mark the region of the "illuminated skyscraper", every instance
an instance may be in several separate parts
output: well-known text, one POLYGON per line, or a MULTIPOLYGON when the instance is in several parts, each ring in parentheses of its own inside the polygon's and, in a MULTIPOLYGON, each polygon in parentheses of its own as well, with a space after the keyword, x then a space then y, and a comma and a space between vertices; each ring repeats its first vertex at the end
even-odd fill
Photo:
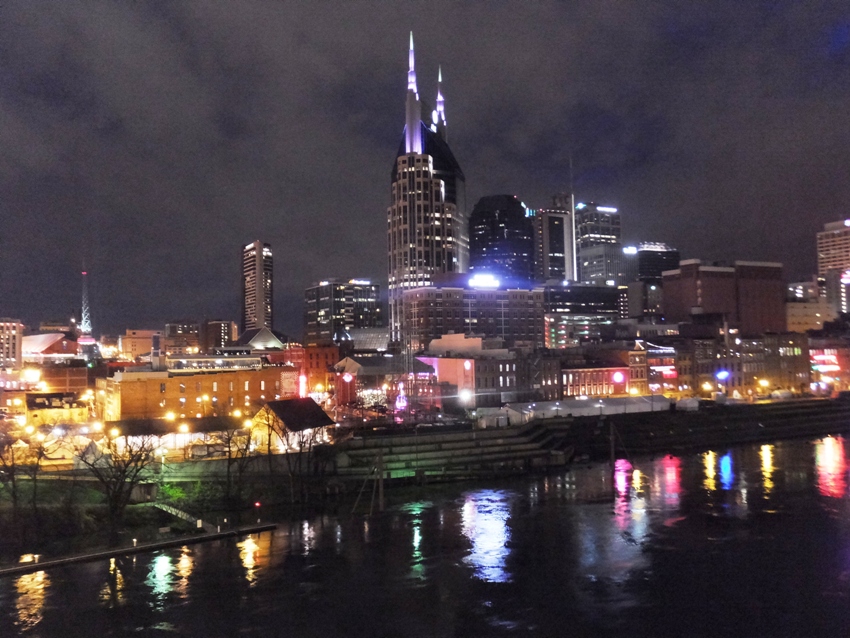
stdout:
POLYGON ((271 246, 258 240, 244 247, 242 263, 243 267, 243 303, 241 329, 243 333, 247 330, 265 327, 273 328, 273 260, 271 246))
POLYGON ((610 280, 616 280, 616 274, 620 268, 615 262, 622 257, 620 214, 616 208, 598 205, 592 202, 575 204, 575 228, 576 248, 578 256, 578 281, 590 283, 603 283, 610 280))
POLYGON ((438 77, 436 106, 427 125, 422 119, 422 111, 428 112, 418 94, 414 60, 413 39, 411 33, 404 133, 391 176, 391 204, 388 210, 388 287, 391 340, 403 341, 403 322, 402 295, 405 290, 431 285, 434 275, 447 272, 466 272, 468 268, 469 242, 464 190, 465 177, 446 141, 446 121, 441 72, 438 77))

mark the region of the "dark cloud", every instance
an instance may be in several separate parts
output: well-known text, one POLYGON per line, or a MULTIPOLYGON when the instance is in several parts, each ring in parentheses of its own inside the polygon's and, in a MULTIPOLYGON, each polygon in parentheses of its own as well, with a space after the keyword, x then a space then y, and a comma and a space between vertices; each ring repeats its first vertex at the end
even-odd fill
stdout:
POLYGON ((302 289, 313 280, 333 276, 385 278, 385 225, 389 174, 403 123, 407 32, 415 30, 420 94, 433 101, 438 63, 443 67, 450 142, 467 176, 469 208, 483 194, 513 192, 530 205, 541 205, 568 185, 570 155, 578 197, 619 205, 628 238, 672 242, 689 258, 782 260, 790 277, 805 277, 815 266, 814 234, 824 223, 848 214, 850 154, 850 10, 839 2, 621 2, 371 3, 211 2, 16 1, 0 5, 0 313, 33 321, 64 316, 79 303, 79 266, 90 266, 96 330, 158 325, 172 317, 239 317, 239 254, 241 245, 259 237, 275 247, 278 326, 296 334, 300 331, 302 289))

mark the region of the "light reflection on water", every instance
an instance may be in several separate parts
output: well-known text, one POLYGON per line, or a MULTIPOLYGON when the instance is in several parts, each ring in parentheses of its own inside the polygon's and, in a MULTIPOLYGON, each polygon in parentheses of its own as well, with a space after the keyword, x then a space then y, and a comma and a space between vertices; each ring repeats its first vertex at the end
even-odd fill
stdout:
POLYGON ((236 544, 240 551, 240 559, 245 570, 245 578, 251 585, 255 584, 257 577, 258 557, 260 548, 253 536, 249 535, 236 544))
POLYGON ((29 629, 37 625, 42 619, 47 587, 50 585, 50 579, 46 572, 40 571, 34 573, 24 574, 18 577, 15 582, 17 593, 16 603, 17 617, 17 626, 23 630, 29 629))
POLYGON ((766 444, 760 447, 760 453, 763 489, 765 497, 769 496, 774 487, 773 478, 773 452, 774 446, 766 444))
POLYGON ((463 560, 473 567, 475 576, 485 581, 497 583, 509 582, 511 578, 506 569, 506 560, 510 552, 508 545, 510 530, 507 523, 510 517, 510 503, 516 495, 510 492, 498 490, 481 490, 466 493, 462 510, 462 532, 471 543, 469 554, 463 560))
POLYGON ((108 577, 100 591, 99 596, 101 602, 111 608, 116 607, 122 603, 124 599, 124 595, 125 583, 124 576, 119 567, 115 558, 110 558, 109 563, 108 577))
MULTIPOLYGON (((796 442, 711 451, 698 455, 619 459, 612 474, 609 464, 589 466, 538 479, 522 479, 499 489, 441 488, 391 508, 387 514, 362 520, 327 516, 281 525, 278 531, 138 556, 138 567, 128 557, 91 565, 92 592, 77 595, 101 617, 141 616, 133 630, 169 630, 178 635, 202 635, 189 618, 204 611, 203 595, 251 602, 233 611, 246 614, 244 627, 260 627, 271 635, 282 626, 287 613, 308 615, 339 604, 337 622, 358 606, 397 609, 397 615, 437 615, 439 605, 477 609, 492 627, 531 627, 542 590, 571 603, 570 614, 615 615, 645 605, 657 610, 660 599, 648 601, 647 584, 661 568, 684 560, 690 569, 720 569, 730 561, 706 559, 696 563, 685 559, 706 549, 723 555, 741 539, 783 539, 790 491, 811 497, 838 517, 845 508, 835 507, 834 499, 847 497, 847 467, 843 438, 829 437, 811 443, 796 442), (332 589, 316 586, 326 580, 338 588, 332 601, 322 597, 332 589), (757 516, 759 507, 782 515, 757 516), (403 607, 406 599, 420 601, 410 609, 403 607), (250 615, 261 609, 261 621, 250 615)), ((0 582, 0 637, 34 630, 43 636, 59 636, 57 616, 78 603, 59 600, 72 577, 87 578, 83 566, 50 572, 38 572, 0 582)), ((398 635, 490 635, 441 626, 433 631, 400 631, 398 635)), ((818 589, 850 597, 850 577, 818 589)), ((782 568, 796 574, 800 565, 791 561, 782 568)), ((691 574, 675 574, 687 583, 691 574)), ((850 531, 850 519, 840 523, 850 531)), ((745 547, 758 553, 758 544, 745 547)))
POLYGON ((847 486, 846 471, 846 464, 843 437, 826 437, 816 442, 815 447, 815 459, 817 474, 817 485, 821 494, 828 497, 841 498, 844 494, 847 486))

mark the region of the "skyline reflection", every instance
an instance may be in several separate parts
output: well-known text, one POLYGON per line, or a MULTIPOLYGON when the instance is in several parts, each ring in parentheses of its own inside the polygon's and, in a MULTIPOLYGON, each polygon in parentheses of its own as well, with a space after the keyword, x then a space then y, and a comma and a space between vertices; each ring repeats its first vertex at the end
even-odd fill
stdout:
POLYGON ((471 543, 469 554, 462 560, 473 567, 475 576, 488 582, 510 582, 511 576, 506 570, 506 560, 510 552, 507 545, 510 538, 510 531, 507 523, 510 516, 509 504, 513 494, 497 490, 482 490, 466 493, 462 513, 462 532, 471 543))

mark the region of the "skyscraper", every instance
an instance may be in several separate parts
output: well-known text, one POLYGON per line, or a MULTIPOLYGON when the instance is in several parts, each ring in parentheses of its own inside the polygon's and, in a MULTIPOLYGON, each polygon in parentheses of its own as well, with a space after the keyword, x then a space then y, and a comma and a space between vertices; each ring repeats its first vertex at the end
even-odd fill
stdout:
POLYGON ((531 281, 534 273, 534 230, 530 210, 513 195, 495 195, 482 197, 474 207, 470 216, 469 228, 470 248, 470 272, 487 272, 501 277, 524 282, 531 281))
POLYGON ((572 196, 565 194, 553 195, 553 207, 536 210, 533 219, 535 235, 535 279, 540 282, 555 280, 559 282, 576 280, 576 252, 572 205, 572 196))
POLYGON ((241 328, 243 333, 247 330, 265 327, 273 328, 273 257, 270 245, 258 240, 244 247, 242 260, 243 272, 242 280, 243 302, 241 328))
POLYGON ((305 290, 305 337, 304 344, 308 346, 325 345, 348 340, 352 329, 383 327, 379 286, 363 279, 339 280, 334 279, 319 282, 305 290))
POLYGON ((576 248, 578 255, 578 281, 596 283, 617 279, 616 274, 621 268, 619 263, 622 259, 620 216, 617 209, 589 202, 575 204, 575 224, 576 248))
POLYGON ((403 321, 402 294, 404 290, 430 285, 434 275, 446 272, 465 272, 468 267, 469 243, 464 191, 465 177, 446 141, 446 118, 440 71, 438 76, 436 105, 429 124, 422 122, 422 112, 427 110, 419 96, 415 71, 413 41, 411 33, 410 46, 405 128, 391 176, 391 204, 388 210, 388 284, 391 340, 403 341, 403 321))

